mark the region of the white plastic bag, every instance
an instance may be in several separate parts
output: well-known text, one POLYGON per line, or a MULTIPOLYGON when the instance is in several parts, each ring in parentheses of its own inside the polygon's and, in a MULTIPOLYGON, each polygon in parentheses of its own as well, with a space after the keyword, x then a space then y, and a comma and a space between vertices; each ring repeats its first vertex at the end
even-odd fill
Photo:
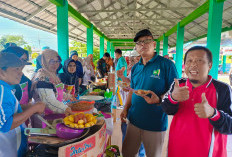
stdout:
POLYGON ((104 119, 106 123, 106 132, 108 135, 112 135, 113 131, 113 119, 111 115, 111 118, 104 118, 104 119))

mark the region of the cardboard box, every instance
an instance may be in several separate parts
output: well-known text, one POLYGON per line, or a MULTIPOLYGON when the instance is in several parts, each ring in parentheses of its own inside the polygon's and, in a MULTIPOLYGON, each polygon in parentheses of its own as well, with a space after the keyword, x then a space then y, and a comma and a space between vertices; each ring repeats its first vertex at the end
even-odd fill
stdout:
POLYGON ((61 157, 99 157, 103 156, 104 153, 106 148, 107 140, 106 127, 106 123, 104 123, 100 129, 97 132, 83 140, 75 143, 64 146, 59 148, 58 156, 61 157))

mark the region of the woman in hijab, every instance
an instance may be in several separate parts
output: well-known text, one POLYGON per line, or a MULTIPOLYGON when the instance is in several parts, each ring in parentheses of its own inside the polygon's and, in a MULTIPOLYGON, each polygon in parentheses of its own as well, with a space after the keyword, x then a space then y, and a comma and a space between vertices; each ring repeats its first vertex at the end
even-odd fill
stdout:
POLYGON ((58 74, 58 76, 63 84, 64 84, 65 93, 73 95, 74 97, 78 96, 78 90, 79 86, 78 79, 79 79, 76 73, 76 65, 75 60, 68 58, 70 59, 67 59, 64 63, 63 69, 63 73, 58 74))
MULTIPOLYGON (((49 120, 53 120, 51 117, 55 114, 64 113, 67 115, 73 114, 70 107, 66 106, 62 101, 63 100, 67 100, 67 96, 64 92, 63 94, 64 86, 64 85, 56 75, 56 71, 61 63, 61 59, 57 52, 53 50, 49 49, 42 51, 42 67, 35 75, 32 80, 32 83, 33 97, 37 103, 37 101, 41 101, 46 104, 45 115, 45 120, 46 118, 49 120)), ((40 127, 42 126, 40 122, 35 118, 33 122, 33 127, 40 127)), ((60 119, 63 115, 59 117, 60 119)))
POLYGON ((79 79, 79 84, 80 86, 83 76, 83 68, 80 58, 79 59, 78 54, 76 50, 72 50, 74 51, 71 51, 71 54, 70 59, 71 59, 75 60, 76 66, 76 73, 79 79))
POLYGON ((86 57, 83 62, 83 68, 84 74, 83 81, 83 85, 89 85, 89 81, 91 80, 92 82, 94 78, 94 70, 91 64, 91 59, 90 57, 86 57))
POLYGON ((81 86, 82 91, 80 92, 84 92, 86 90, 86 86, 90 84, 89 81, 94 81, 95 77, 94 76, 94 70, 91 64, 91 59, 90 57, 86 57, 85 59, 84 57, 83 64, 83 70, 84 74, 83 78, 83 82, 81 86))

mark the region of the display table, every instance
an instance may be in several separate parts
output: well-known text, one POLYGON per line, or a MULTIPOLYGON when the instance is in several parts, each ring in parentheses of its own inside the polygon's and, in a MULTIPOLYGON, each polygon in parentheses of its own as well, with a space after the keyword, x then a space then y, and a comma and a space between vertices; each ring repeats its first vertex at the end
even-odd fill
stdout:
MULTIPOLYGON (((57 137, 39 136, 29 136, 28 141, 30 143, 35 143, 40 144, 39 146, 35 147, 32 151, 28 153, 29 155, 27 156, 31 156, 44 157, 49 156, 54 157, 52 156, 67 157, 74 157, 78 156, 83 157, 99 157, 103 155, 105 151, 107 144, 110 144, 110 136, 112 133, 113 128, 111 126, 111 132, 109 132, 109 127, 110 119, 106 117, 106 119, 101 119, 100 122, 86 130, 82 136, 78 138, 69 140, 65 140, 61 138, 57 137), (106 126, 107 123, 107 128, 106 126)), ((102 113, 107 113, 105 114, 111 115, 111 99, 104 99, 99 101, 95 101, 95 105, 94 105, 98 111, 102 111, 102 113)), ((88 94, 88 90, 85 94, 86 95, 88 94)))

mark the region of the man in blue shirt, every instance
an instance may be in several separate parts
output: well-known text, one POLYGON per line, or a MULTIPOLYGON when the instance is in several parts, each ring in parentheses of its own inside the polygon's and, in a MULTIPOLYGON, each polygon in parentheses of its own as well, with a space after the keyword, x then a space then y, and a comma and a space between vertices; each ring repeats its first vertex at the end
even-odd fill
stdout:
POLYGON ((36 113, 43 113, 45 107, 45 103, 37 103, 27 109, 23 112, 21 107, 12 90, 11 85, 18 84, 20 81, 23 74, 22 72, 23 66, 27 63, 19 59, 15 54, 9 53, 2 53, 1 51, 0 56, 0 142, 0 156, 3 157, 7 156, 12 157, 21 157, 25 156, 27 148, 27 140, 24 134, 24 129, 25 125, 24 122, 31 116, 36 113))
POLYGON ((136 43, 136 51, 141 55, 141 59, 138 63, 134 65, 131 71, 131 88, 135 90, 135 91, 140 89, 148 91, 148 96, 139 96, 134 93, 131 89, 127 98, 126 104, 120 116, 123 122, 127 118, 129 119, 129 123, 127 128, 127 132, 123 144, 122 149, 122 153, 124 157, 136 156, 137 153, 142 142, 144 144, 146 155, 150 157, 157 157, 161 156, 164 138, 168 123, 167 115, 163 111, 160 105, 161 97, 167 92, 173 81, 177 77, 177 73, 176 68, 173 62, 165 58, 160 56, 154 51, 155 47, 155 43, 152 35, 149 30, 145 29, 137 33, 133 41, 136 43))
MULTIPOLYGON (((116 49, 115 52, 115 58, 118 60, 117 65, 115 71, 118 72, 116 71, 121 70, 125 72, 123 74, 126 78, 127 76, 127 63, 125 59, 122 55, 122 51, 120 49, 116 49)), ((121 78, 119 78, 117 79, 121 81, 121 78)))
MULTIPOLYGON (((124 71, 123 74, 126 78, 127 76, 127 63, 125 59, 122 55, 122 51, 120 49, 116 49, 115 52, 115 57, 118 61, 117 62, 116 69, 115 67, 116 74, 118 73, 119 70, 124 71)), ((117 106, 121 105, 122 107, 125 103, 126 99, 128 93, 124 91, 118 86, 117 89, 117 106)), ((116 84, 118 80, 119 81, 122 81, 122 79, 117 77, 117 75, 116 75, 116 84)))

